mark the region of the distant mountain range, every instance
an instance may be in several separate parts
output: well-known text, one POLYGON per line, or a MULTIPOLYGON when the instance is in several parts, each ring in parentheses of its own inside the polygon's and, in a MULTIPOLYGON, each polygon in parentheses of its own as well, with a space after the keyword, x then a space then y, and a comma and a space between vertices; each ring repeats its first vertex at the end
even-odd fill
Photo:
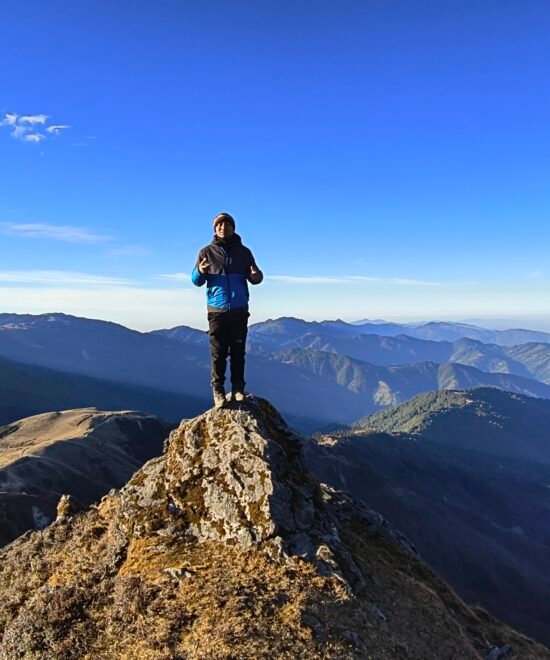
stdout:
POLYGON ((461 389, 486 385, 538 397, 550 398, 550 386, 527 378, 507 374, 487 373, 475 368, 460 364, 427 362, 421 362, 390 367, 377 366, 336 353, 312 350, 290 349, 275 353, 272 359, 296 367, 300 372, 316 376, 318 382, 327 381, 345 389, 356 398, 354 402, 357 408, 373 411, 377 408, 403 402, 421 392, 426 392, 438 389, 461 389))
POLYGON ((337 322, 311 323, 294 319, 280 319, 251 326, 249 342, 252 352, 269 353, 292 348, 310 349, 331 352, 344 355, 374 364, 388 366, 428 361, 460 363, 493 373, 505 373, 534 379, 550 384, 550 343, 533 343, 510 347, 484 343, 478 339, 460 338, 453 341, 416 338, 408 335, 385 336, 381 333, 363 334, 356 330, 365 326, 351 326, 337 322))
POLYGON ((201 396, 208 392, 207 352, 186 344, 173 341, 163 336, 150 333, 141 333, 114 323, 75 317, 63 314, 25 315, 12 315, 2 314, 0 318, 0 355, 25 363, 48 367, 61 371, 77 373, 103 379, 160 389, 166 391, 201 396))
POLYGON ((532 342, 550 343, 550 333, 541 331, 523 329, 519 328, 515 329, 494 330, 471 324, 435 321, 418 324, 407 324, 387 323, 382 321, 370 322, 359 321, 352 324, 347 324, 342 321, 331 322, 335 325, 346 326, 350 325, 361 330, 365 334, 377 334, 387 336, 395 336, 403 334, 420 339, 439 341, 455 341, 461 338, 475 339, 487 343, 492 343, 504 346, 532 342))
POLYGON ((398 407, 390 408, 367 419, 354 431, 320 436, 308 446, 308 463, 320 480, 336 488, 342 488, 378 511, 411 539, 424 559, 469 602, 478 602, 520 630, 546 643, 550 644, 550 579, 547 568, 550 550, 550 401, 533 399, 489 388, 457 392, 436 392, 419 396, 398 407))
MULTIPOLYGON (((419 393, 440 389, 456 389, 489 385, 537 397, 550 397, 550 343, 532 343, 509 347, 483 343, 477 339, 429 340, 402 335, 381 336, 381 329, 404 327, 393 324, 352 325, 340 321, 310 322, 288 317, 250 326, 246 371, 248 389, 275 402, 295 427, 305 433, 334 424, 347 424, 388 405, 398 404, 419 393), (363 334, 373 326, 378 334, 363 334)), ((135 332, 117 324, 68 316, 63 314, 27 315, 1 314, 0 319, 0 355, 17 362, 70 374, 96 378, 104 382, 63 388, 61 375, 51 387, 25 399, 28 409, 19 406, 21 416, 28 416, 50 405, 60 408, 95 404, 110 408, 115 385, 154 389, 148 397, 147 410, 171 420, 177 406, 196 414, 201 403, 206 407, 210 399, 210 361, 207 332, 185 326, 145 333, 135 332), (66 395, 51 399, 56 391, 65 391, 66 395), (103 398, 94 398, 94 391, 102 394, 103 398), (179 401, 189 400, 189 408, 179 401)), ((473 333, 473 326, 434 323, 413 327, 414 331, 435 334, 437 328, 444 337, 467 330, 473 333)), ((139 391, 126 391, 117 400, 128 401, 127 407, 139 407, 139 391)), ((17 377, 5 381, 17 408, 17 377)), ((515 331, 525 338, 541 337, 541 333, 515 331)), ((14 419, 13 411, 6 419, 14 419)), ((488 333, 479 327, 479 334, 488 333)))

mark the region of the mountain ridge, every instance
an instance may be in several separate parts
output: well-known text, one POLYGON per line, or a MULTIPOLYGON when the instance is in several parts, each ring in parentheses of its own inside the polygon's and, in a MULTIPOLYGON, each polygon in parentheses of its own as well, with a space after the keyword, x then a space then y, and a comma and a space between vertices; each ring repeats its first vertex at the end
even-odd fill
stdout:
POLYGON ((173 426, 162 421, 152 415, 133 411, 108 412, 90 408, 40 414, 0 427, 0 545, 7 543, 29 529, 40 527, 55 519, 57 505, 62 494, 70 494, 77 506, 87 506, 104 495, 113 487, 120 487, 147 460, 158 454, 162 449, 164 437, 173 426))

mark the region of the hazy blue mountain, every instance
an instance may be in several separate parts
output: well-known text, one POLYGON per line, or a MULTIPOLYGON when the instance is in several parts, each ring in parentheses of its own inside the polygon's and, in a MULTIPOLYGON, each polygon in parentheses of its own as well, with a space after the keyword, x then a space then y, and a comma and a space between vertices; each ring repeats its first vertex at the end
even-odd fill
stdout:
POLYGON ((275 354, 274 358, 284 363, 293 365, 324 380, 331 381, 362 397, 366 405, 375 406, 384 406, 402 402, 419 393, 440 389, 462 389, 487 385, 532 396, 550 398, 550 386, 527 378, 506 374, 490 374, 465 365, 450 363, 423 362, 386 367, 374 365, 334 353, 310 350, 290 349, 275 354))
POLYGON ((415 327, 412 336, 419 338, 454 341, 463 337, 477 340, 487 343, 491 343, 506 346, 535 341, 546 343, 550 343, 550 333, 523 329, 489 330, 475 326, 464 324, 440 322, 433 322, 415 327))
MULTIPOLYGON (((439 389, 453 389, 490 385, 529 395, 549 397, 549 386, 517 375, 525 372, 525 366, 506 355, 499 357, 497 345, 485 350, 483 344, 461 340, 458 344, 422 341, 407 337, 353 336, 345 338, 351 324, 344 324, 344 331, 328 337, 329 327, 343 323, 338 321, 316 324, 317 334, 312 337, 303 331, 312 325, 298 319, 281 319, 272 323, 271 329, 264 325, 255 336, 272 348, 281 344, 310 343, 332 349, 323 351, 297 348, 273 351, 256 350, 252 338, 247 357, 247 389, 275 402, 296 427, 307 432, 333 424, 346 424, 387 405, 399 403, 419 393, 439 389), (490 374, 473 367, 453 363, 443 357, 459 353, 459 359, 488 367, 516 372, 490 374), (377 365, 338 353, 353 348, 360 355, 373 355, 382 362, 393 362, 394 366, 377 365), (281 336, 275 341, 274 327, 281 336)), ((210 358, 206 333, 185 327, 154 333, 140 333, 116 324, 54 314, 36 316, 24 315, 1 315, 0 320, 0 355, 22 362, 128 385, 146 387, 210 401, 210 358)), ((107 403, 87 399, 70 405, 99 405, 103 408, 107 403)))
MULTIPOLYGON (((172 420, 172 411, 181 408, 180 417, 198 412, 184 402, 207 408, 211 401, 210 374, 210 356, 208 347, 169 338, 161 334, 139 333, 111 323, 71 317, 62 314, 36 315, 0 315, 0 354, 19 362, 17 377, 6 377, 3 381, 11 395, 4 402, 4 421, 10 420, 46 410, 93 405, 106 408, 119 407, 139 407, 172 420), (63 374, 23 371, 25 366, 45 366, 63 374), (75 374, 112 381, 108 384, 86 381, 82 386, 75 374), (132 392, 128 389, 116 390, 116 384, 138 386, 132 392), (157 390, 144 397, 139 394, 145 386, 157 390), (33 395, 21 400, 21 394, 26 391, 33 395), (14 387, 24 377, 24 385, 14 387), (40 381, 48 382, 46 387, 41 386, 40 381)), ((247 360, 248 388, 274 399, 285 411, 291 423, 302 430, 309 432, 329 423, 356 419, 367 410, 357 407, 353 397, 336 385, 324 381, 315 386, 312 374, 298 373, 294 367, 251 355, 247 360), (321 410, 310 395, 313 390, 329 407, 321 410), (303 387, 310 380, 311 388, 303 387)), ((191 332, 194 339, 200 336, 191 332)))
POLYGON ((347 356, 374 364, 387 366, 415 362, 427 361, 442 362, 449 360, 453 352, 452 344, 445 342, 436 342, 420 340, 404 335, 393 337, 386 337, 378 335, 360 335, 345 337, 336 337, 326 334, 322 335, 311 333, 300 336, 289 342, 282 348, 298 348, 332 352, 347 356))
POLYGON ((537 399, 492 388, 479 388, 466 391, 431 392, 417 396, 399 406, 387 408, 356 423, 353 428, 380 432, 407 433, 450 446, 487 452, 499 456, 520 457, 550 464, 550 402, 545 399, 537 399))
POLYGON ((169 421, 178 421, 183 417, 194 416, 210 406, 210 399, 196 396, 178 394, 140 386, 132 386, 86 376, 20 363, 0 357, 0 424, 5 424, 40 413, 93 406, 105 410, 137 410, 155 415, 169 421))
POLYGON ((195 396, 205 396, 209 389, 209 376, 208 371, 209 355, 208 348, 174 341, 164 336, 138 332, 114 323, 80 318, 63 314, 29 315, 5 315, 0 315, 0 355, 17 361, 124 383, 128 383, 195 396))
POLYGON ((516 361, 522 363, 533 377, 545 383, 550 384, 550 345, 543 343, 529 343, 507 348, 507 354, 516 361))
POLYGON ((469 324, 445 322, 432 322, 421 324, 403 324, 374 322, 349 324, 341 320, 309 323, 295 318, 284 317, 251 325, 250 334, 254 342, 268 352, 274 350, 273 345, 283 348, 286 342, 307 333, 345 337, 356 336, 363 334, 374 334, 382 336, 391 336, 406 335, 414 338, 435 341, 445 341, 452 342, 464 338, 505 346, 531 342, 550 343, 550 333, 520 329, 500 330, 490 330, 469 324))
POLYGON ((454 341, 422 339, 407 335, 384 336, 380 334, 359 334, 356 327, 341 321, 314 323, 283 318, 261 324, 252 325, 249 340, 249 352, 264 354, 291 348, 309 349, 334 352, 374 364, 387 366, 428 361, 460 363, 493 373, 507 373, 537 380, 550 385, 550 344, 540 343, 527 350, 517 346, 508 347, 463 337, 454 341))
POLYGON ((170 329, 161 329, 150 332, 147 334, 163 336, 180 341, 183 343, 193 344, 201 346, 206 346, 209 344, 209 340, 207 331, 202 331, 185 325, 181 325, 170 329))
MULTIPOLYGON (((360 320, 353 321, 352 320, 351 325, 364 325, 371 324, 388 325, 392 325, 392 324, 382 319, 362 319, 360 320)), ((416 325, 413 323, 409 323, 411 324, 406 324, 409 325, 416 325)), ((403 325, 401 324, 396 324, 394 323, 393 325, 403 325)))

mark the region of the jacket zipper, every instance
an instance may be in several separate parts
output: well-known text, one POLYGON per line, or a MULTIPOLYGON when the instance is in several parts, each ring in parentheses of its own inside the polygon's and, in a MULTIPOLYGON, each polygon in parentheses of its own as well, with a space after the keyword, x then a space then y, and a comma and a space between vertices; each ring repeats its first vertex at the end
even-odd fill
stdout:
POLYGON ((228 259, 228 255, 224 248, 220 246, 222 251, 224 255, 224 273, 226 276, 227 280, 228 298, 229 310, 231 310, 231 289, 229 275, 226 270, 225 266, 228 259))

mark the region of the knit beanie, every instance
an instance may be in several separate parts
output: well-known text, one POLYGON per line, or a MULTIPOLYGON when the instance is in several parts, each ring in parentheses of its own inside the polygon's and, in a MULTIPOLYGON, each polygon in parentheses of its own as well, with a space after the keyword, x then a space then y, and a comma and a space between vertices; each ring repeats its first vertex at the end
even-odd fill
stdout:
POLYGON ((234 218, 229 214, 225 212, 223 212, 214 217, 213 224, 214 230, 218 223, 225 221, 227 221, 232 225, 234 232, 235 230, 236 224, 234 218))

